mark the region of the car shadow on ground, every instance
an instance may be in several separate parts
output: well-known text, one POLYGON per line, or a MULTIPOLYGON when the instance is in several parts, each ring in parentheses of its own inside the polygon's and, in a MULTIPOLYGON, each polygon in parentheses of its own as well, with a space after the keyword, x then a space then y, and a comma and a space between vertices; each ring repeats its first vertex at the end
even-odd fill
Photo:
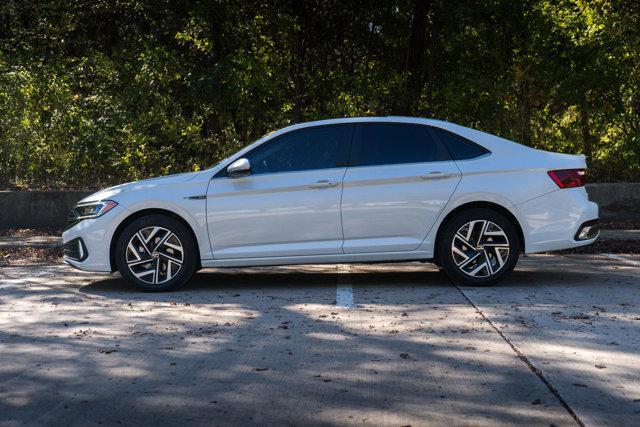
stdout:
MULTIPOLYGON (((347 277, 352 285, 383 286, 393 286, 399 284, 413 283, 425 286, 451 286, 451 282, 443 273, 436 271, 410 272, 396 271, 387 271, 383 272, 371 271, 348 273, 337 273, 333 271, 324 272, 283 270, 264 271, 264 269, 227 269, 223 270, 203 270, 197 273, 187 284, 176 291, 157 295, 169 295, 178 296, 182 293, 239 290, 265 290, 283 288, 314 288, 335 287, 338 281, 347 277)), ((81 292, 91 294, 117 293, 143 295, 155 295, 151 293, 142 293, 116 274, 110 278, 96 281, 80 288, 81 292)))
MULTIPOLYGON (((338 281, 345 281, 354 286, 381 287, 395 287, 408 284, 430 287, 454 286, 451 280, 434 266, 425 267, 421 262, 411 264, 399 264, 351 265, 351 271, 338 273, 335 266, 302 266, 204 269, 196 273, 188 283, 176 291, 158 294, 141 292, 125 281, 117 273, 106 279, 99 280, 82 287, 79 291, 90 294, 116 293, 142 295, 172 295, 175 300, 182 293, 239 290, 255 290, 335 287, 338 281)), ((607 272, 586 272, 570 268, 569 264, 561 266, 550 266, 546 269, 522 267, 517 268, 504 280, 498 284, 486 287, 474 287, 463 284, 457 284, 463 288, 488 289, 522 287, 556 287, 579 286, 587 279, 597 275, 608 277, 607 272)))

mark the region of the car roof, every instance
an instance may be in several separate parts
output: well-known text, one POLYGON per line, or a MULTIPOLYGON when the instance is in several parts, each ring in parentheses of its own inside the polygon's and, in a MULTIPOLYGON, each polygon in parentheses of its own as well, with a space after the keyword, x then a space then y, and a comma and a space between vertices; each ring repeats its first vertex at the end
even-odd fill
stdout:
POLYGON ((379 123, 403 123, 428 125, 432 125, 438 127, 446 128, 450 125, 456 126, 453 124, 445 121, 434 119, 430 119, 418 117, 402 116, 367 116, 363 117, 356 117, 329 119, 305 122, 292 125, 278 130, 278 133, 286 131, 308 127, 337 124, 362 123, 372 122, 379 123))

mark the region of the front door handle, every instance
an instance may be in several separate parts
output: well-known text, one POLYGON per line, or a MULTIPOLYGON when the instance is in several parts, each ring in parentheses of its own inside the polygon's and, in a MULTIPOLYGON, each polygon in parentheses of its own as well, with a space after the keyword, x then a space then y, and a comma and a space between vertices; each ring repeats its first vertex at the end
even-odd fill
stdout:
POLYGON ((321 180, 309 185, 308 187, 314 189, 329 188, 338 185, 338 183, 336 182, 331 182, 327 180, 321 180))
POLYGON ((441 179, 450 177, 454 174, 438 171, 433 171, 426 174, 419 176, 423 179, 441 179))

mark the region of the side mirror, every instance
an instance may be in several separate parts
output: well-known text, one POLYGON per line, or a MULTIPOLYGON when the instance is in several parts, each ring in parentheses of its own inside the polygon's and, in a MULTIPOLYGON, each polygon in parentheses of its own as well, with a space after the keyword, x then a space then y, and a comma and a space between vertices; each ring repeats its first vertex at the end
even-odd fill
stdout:
POLYGON ((237 178, 245 176, 251 174, 251 168, 249 160, 245 158, 240 158, 232 163, 232 164, 228 166, 227 171, 227 175, 231 178, 237 178))

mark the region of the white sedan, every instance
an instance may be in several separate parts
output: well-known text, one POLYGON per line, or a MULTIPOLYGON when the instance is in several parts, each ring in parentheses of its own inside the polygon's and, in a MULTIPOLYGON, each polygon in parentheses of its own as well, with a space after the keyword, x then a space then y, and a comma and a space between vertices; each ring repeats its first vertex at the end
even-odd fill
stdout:
POLYGON ((290 126, 266 136, 207 170, 134 182, 112 187, 85 198, 73 210, 63 237, 66 263, 83 270, 101 272, 119 271, 124 278, 144 291, 167 291, 185 284, 197 269, 208 267, 237 267, 294 264, 411 261, 436 262, 456 282, 472 285, 496 284, 513 270, 520 254, 571 248, 592 243, 598 236, 598 206, 589 200, 585 189, 586 157, 540 151, 482 132, 443 121, 401 117, 370 117, 317 121, 290 126))

